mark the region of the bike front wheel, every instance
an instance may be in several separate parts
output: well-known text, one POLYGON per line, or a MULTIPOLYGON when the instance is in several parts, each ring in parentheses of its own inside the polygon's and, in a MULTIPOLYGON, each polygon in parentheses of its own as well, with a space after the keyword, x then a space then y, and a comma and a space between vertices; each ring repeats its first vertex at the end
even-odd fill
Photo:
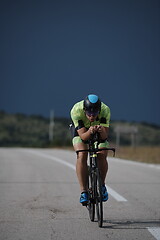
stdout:
POLYGON ((93 222, 95 218, 95 209, 94 194, 94 175, 91 173, 89 177, 88 183, 89 195, 89 200, 88 207, 90 220, 93 222))
POLYGON ((103 203, 102 188, 102 183, 99 171, 97 168, 96 175, 97 175, 95 181, 96 179, 96 185, 95 183, 96 189, 95 188, 96 202, 96 210, 98 223, 99 227, 102 227, 103 223, 103 203))

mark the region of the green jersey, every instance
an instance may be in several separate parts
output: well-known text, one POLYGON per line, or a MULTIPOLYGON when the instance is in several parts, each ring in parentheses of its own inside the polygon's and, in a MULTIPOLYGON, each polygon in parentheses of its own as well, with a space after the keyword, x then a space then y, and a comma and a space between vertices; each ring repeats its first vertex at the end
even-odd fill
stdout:
POLYGON ((105 127, 109 127, 110 119, 110 108, 102 102, 101 105, 101 110, 99 114, 94 122, 90 122, 86 116, 85 112, 83 108, 84 99, 74 105, 71 111, 71 118, 73 122, 75 127, 77 130, 83 127, 88 128, 91 126, 100 125, 105 127))

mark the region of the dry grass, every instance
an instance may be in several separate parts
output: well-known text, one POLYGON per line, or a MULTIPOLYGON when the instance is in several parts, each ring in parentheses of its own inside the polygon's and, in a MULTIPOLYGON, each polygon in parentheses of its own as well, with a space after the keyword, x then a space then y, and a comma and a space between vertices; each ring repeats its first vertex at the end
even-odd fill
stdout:
POLYGON ((136 161, 148 163, 160 164, 160 147, 156 146, 143 146, 134 148, 130 147, 123 147, 123 146, 116 150, 116 157, 122 158, 124 159, 136 161))

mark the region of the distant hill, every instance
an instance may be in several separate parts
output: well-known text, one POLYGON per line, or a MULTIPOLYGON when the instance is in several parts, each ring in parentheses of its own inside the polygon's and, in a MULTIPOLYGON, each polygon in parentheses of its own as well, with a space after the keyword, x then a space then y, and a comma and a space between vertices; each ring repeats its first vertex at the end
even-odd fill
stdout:
MULTIPOLYGON (((35 115, 15 114, 9 114, 3 111, 0 111, 0 146, 11 146, 34 147, 42 147, 63 146, 67 146, 71 145, 71 137, 69 129, 70 119, 64 118, 55 118, 53 132, 53 139, 52 143, 49 139, 49 119, 41 116, 35 115)), ((111 123, 109 139, 114 145, 116 141, 116 134, 114 130, 117 125, 125 126, 132 125, 137 126, 138 132, 136 138, 136 143, 139 145, 160 145, 160 126, 155 125, 146 123, 130 123, 122 121, 118 122, 112 121, 111 123)), ((120 143, 123 145, 130 145, 131 140, 130 139, 130 134, 121 134, 120 139, 120 143)))
POLYGON ((51 143, 49 140, 49 119, 36 115, 30 115, 30 116, 23 114, 8 114, 1 110, 0 115, 0 146, 12 146, 35 147, 47 147, 52 146, 69 145, 71 141, 71 139, 69 129, 69 120, 64 118, 57 118, 55 119, 55 123, 53 135, 53 140, 51 143))
MULTIPOLYGON (((137 133, 135 135, 135 144, 139 146, 147 145, 156 146, 160 145, 160 126, 153 124, 149 124, 145 122, 141 122, 139 123, 135 122, 117 121, 112 121, 111 124, 110 139, 114 142, 116 142, 116 135, 115 131, 114 131, 117 126, 119 126, 123 128, 124 126, 124 129, 128 127, 134 127, 137 129, 137 133)), ((132 140, 131 137, 132 137, 131 134, 127 133, 121 133, 120 136, 120 144, 123 145, 130 145, 132 140)))

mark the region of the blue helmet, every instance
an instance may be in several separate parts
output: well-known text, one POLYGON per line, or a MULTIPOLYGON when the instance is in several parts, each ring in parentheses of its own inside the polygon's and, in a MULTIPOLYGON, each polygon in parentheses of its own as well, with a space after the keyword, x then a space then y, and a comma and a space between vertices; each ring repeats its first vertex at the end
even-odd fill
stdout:
POLYGON ((89 115, 98 115, 101 110, 101 102, 98 96, 93 94, 91 94, 87 96, 84 101, 84 108, 85 112, 89 115))

